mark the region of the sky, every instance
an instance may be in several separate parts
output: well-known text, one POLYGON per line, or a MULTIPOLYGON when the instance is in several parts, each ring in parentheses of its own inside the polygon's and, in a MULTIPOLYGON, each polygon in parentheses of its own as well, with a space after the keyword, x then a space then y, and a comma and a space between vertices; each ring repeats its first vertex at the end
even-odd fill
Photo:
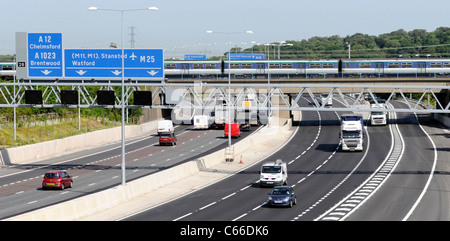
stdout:
POLYGON ((182 57, 186 54, 205 54, 209 56, 221 55, 228 50, 228 42, 234 47, 248 48, 257 43, 261 44, 291 40, 299 41, 316 36, 325 37, 336 35, 344 37, 358 33, 377 35, 402 29, 409 31, 416 29, 424 29, 430 32, 440 27, 450 27, 450 18, 448 14, 450 7, 450 0, 328 0, 231 0, 225 1, 209 0, 40 0, 2 0, 0 15, 2 22, 0 29, 0 55, 15 53, 15 32, 44 33, 63 33, 63 48, 108 48, 111 42, 121 45, 121 13, 110 11, 87 11, 90 6, 106 9, 125 10, 157 7, 159 11, 131 11, 124 14, 125 48, 131 48, 131 28, 134 27, 134 42, 136 48, 151 48, 164 49, 165 58, 182 57), (242 32, 251 30, 254 34, 219 34, 242 32), (207 30, 215 31, 215 34, 206 34, 207 30))

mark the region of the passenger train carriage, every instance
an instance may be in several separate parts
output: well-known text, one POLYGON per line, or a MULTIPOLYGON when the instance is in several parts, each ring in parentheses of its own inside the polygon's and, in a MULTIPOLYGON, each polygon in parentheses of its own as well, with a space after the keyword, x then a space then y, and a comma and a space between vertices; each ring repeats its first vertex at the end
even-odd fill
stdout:
MULTIPOLYGON (((221 78, 228 73, 229 66, 234 79, 235 78, 256 78, 260 76, 264 76, 270 73, 272 77, 289 78, 305 78, 360 77, 364 78, 391 77, 450 77, 450 59, 337 59, 333 60, 270 60, 269 64, 267 60, 231 60, 230 67, 227 60, 167 60, 164 62, 166 78, 221 78)), ((15 68, 14 63, 8 62, 0 62, 0 75, 5 76, 12 76, 15 68)))
POLYGON ((190 60, 168 61, 165 62, 165 73, 166 77, 179 77, 184 78, 207 77, 205 76, 213 77, 228 73, 229 66, 232 75, 248 78, 250 78, 260 75, 266 75, 270 72, 271 75, 278 75, 279 77, 296 78, 330 75, 337 77, 351 76, 358 77, 374 77, 387 76, 408 77, 417 76, 440 77, 450 75, 450 59, 356 59, 352 60, 346 59, 336 60, 269 60, 269 64, 267 60, 231 60, 230 67, 227 60, 223 61, 194 61, 190 60))
POLYGON ((0 76, 7 76, 5 77, 10 78, 14 75, 15 67, 15 63, 11 62, 0 62, 0 76))

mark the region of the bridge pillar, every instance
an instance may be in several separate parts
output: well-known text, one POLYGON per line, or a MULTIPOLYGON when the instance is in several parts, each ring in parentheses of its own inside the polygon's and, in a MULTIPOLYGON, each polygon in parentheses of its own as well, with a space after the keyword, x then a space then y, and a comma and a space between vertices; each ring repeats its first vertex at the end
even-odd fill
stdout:
MULTIPOLYGON (((438 94, 436 94, 436 96, 444 109, 448 104, 450 101, 450 94, 449 90, 445 89, 446 90, 440 90, 442 91, 438 94)), ((441 114, 447 117, 449 117, 450 116, 447 112, 446 114, 441 114)))
MULTIPOLYGON (((288 99, 290 104, 292 105, 293 100, 292 99, 292 95, 290 94, 288 94, 288 99)), ((289 110, 289 117, 292 121, 293 119, 293 114, 292 110, 289 110)))

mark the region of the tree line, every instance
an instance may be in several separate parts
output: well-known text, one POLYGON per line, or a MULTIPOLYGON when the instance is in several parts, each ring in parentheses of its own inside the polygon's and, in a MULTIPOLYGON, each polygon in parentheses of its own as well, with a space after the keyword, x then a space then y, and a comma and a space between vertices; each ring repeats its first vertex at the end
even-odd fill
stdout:
MULTIPOLYGON (((402 29, 388 33, 382 34, 375 36, 359 33, 354 34, 350 36, 342 37, 335 35, 328 37, 320 37, 316 36, 306 40, 296 41, 290 40, 286 41, 284 46, 280 46, 280 59, 333 59, 348 58, 348 50, 350 45, 350 52, 351 58, 441 58, 450 57, 450 28, 446 27, 440 27, 431 32, 421 29, 417 29, 410 31, 406 31, 402 29)), ((255 45, 249 49, 232 48, 231 53, 241 51, 241 53, 267 53, 267 46, 255 45)), ((270 59, 278 58, 278 48, 279 43, 273 43, 270 52, 270 59)))

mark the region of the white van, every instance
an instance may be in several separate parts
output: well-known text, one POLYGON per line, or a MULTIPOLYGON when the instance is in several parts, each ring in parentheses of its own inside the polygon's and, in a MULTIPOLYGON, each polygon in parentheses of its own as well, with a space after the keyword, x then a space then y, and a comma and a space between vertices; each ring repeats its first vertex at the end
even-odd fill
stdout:
POLYGON ((208 115, 195 115, 194 118, 194 129, 209 129, 212 124, 213 124, 214 120, 214 118, 208 115))
POLYGON ((166 133, 171 132, 169 133, 174 133, 174 128, 173 124, 171 120, 160 120, 159 122, 158 120, 157 131, 158 135, 160 135, 162 133, 166 133))
POLYGON ((284 162, 280 159, 279 159, 274 162, 268 162, 263 164, 259 173, 260 173, 260 186, 274 186, 287 185, 287 179, 288 175, 287 170, 287 166, 285 162, 284 162))

